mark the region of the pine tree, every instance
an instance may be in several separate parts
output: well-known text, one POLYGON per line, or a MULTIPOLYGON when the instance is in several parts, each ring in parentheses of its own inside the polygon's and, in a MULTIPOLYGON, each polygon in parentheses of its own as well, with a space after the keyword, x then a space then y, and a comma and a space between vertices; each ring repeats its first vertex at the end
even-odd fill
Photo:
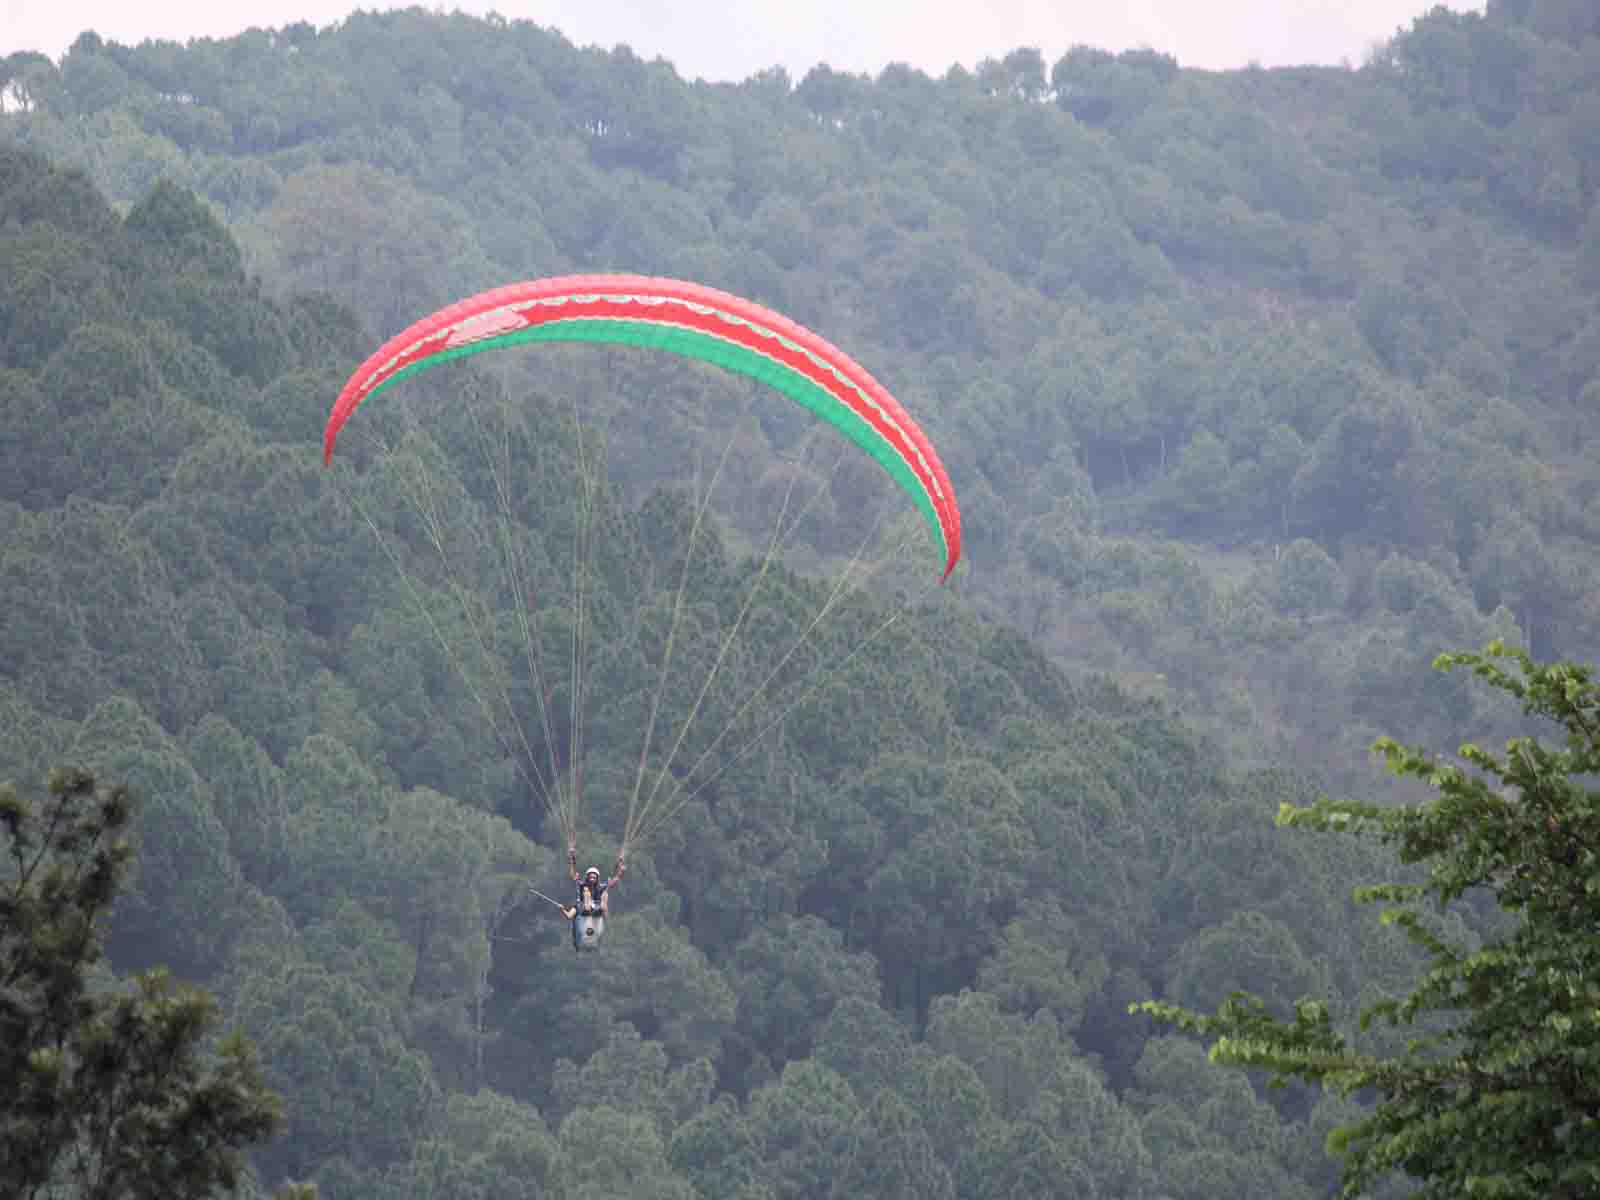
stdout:
MULTIPOLYGON (((87 770, 59 770, 51 776, 47 801, 37 806, 8 786, 0 787, 0 826, 6 841, 4 866, 0 866, 0 1195, 30 1200, 212 1197, 217 1188, 236 1189, 246 1172, 240 1146, 268 1137, 280 1124, 279 1100, 264 1084, 250 1046, 240 1035, 227 1036, 211 1053, 206 1041, 217 1019, 215 1004, 206 992, 177 984, 161 971, 144 972, 129 984, 113 983, 102 965, 102 926, 131 863, 132 851, 122 836, 135 809, 127 788, 101 788, 87 770)), ((308 1200, 309 1188, 288 1188, 281 1197, 308 1200)))

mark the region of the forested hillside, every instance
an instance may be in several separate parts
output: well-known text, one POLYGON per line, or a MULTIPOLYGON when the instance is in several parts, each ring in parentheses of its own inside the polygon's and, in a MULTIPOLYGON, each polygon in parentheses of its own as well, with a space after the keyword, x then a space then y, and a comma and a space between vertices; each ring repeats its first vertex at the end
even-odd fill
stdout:
MULTIPOLYGON (((441 418, 436 438, 324 472, 314 434, 359 334, 356 318, 318 300, 281 304, 261 295, 230 238, 194 198, 163 185, 119 218, 82 177, 8 150, 0 179, 6 278, 56 283, 52 302, 4 309, 4 548, 5 776, 36 779, 58 757, 90 762, 142 795, 136 874, 110 943, 121 968, 161 963, 216 990, 286 1098, 291 1130, 260 1159, 267 1176, 316 1177, 329 1195, 460 1194, 464 1172, 496 1189, 619 1189, 630 1195, 724 1195, 732 1177, 751 1195, 811 1195, 852 1161, 936 1194, 1009 1195, 1036 1172, 1067 1172, 1104 1196, 1142 1195, 1164 1178, 1213 1194, 1185 1159, 1200 1152, 1278 1195, 1311 1194, 1330 1169, 1314 1147, 1335 1106, 1271 1105, 1204 1072, 1197 1047, 1150 1035, 1123 1008, 1152 990, 1203 1005, 1244 981, 1285 1001, 1308 989, 1362 987, 1407 956, 1383 930, 1328 921, 1357 865, 1322 847, 1274 848, 1260 870, 1272 805, 1306 788, 1285 776, 1239 781, 1164 710, 1105 685, 1074 685, 1015 633, 967 614, 958 599, 917 610, 828 678, 828 688, 666 824, 634 861, 604 953, 575 959, 560 922, 519 902, 526 883, 560 886, 559 840, 471 694, 486 668, 451 661, 466 638, 431 639, 414 587, 439 586, 423 521, 368 528, 423 456, 460 522, 494 518, 441 418)), ((693 571, 649 573, 648 562, 685 553, 684 500, 667 491, 629 508, 597 494, 611 552, 595 557, 593 613, 636 613, 646 631, 615 641, 596 670, 590 776, 616 780, 653 687, 677 579, 688 578, 684 660, 705 662, 717 648, 755 563, 726 553, 703 526, 693 571)), ((820 606, 825 589, 781 568, 736 673, 754 679, 820 606)), ((557 570, 571 530, 542 519, 573 486, 559 452, 517 535, 557 570)), ((575 431, 537 396, 513 400, 481 376, 456 376, 493 407, 512 405, 557 447, 575 431)), ((585 849, 618 830, 618 789, 594 782, 585 849)), ((817 652, 874 616, 867 596, 829 624, 817 652)), ((459 559, 454 581, 491 597, 495 573, 459 559)))
POLYGON ((284 1097, 290 1129, 256 1158, 262 1181, 314 1177, 327 1196, 996 1197, 1321 1197, 1337 1175, 1321 1144, 1354 1104, 1211 1072, 1199 1047, 1126 1013, 1147 996, 1206 1010, 1241 986, 1281 1011, 1311 993, 1348 1012, 1414 973, 1412 948, 1350 904, 1351 887, 1390 872, 1359 844, 1278 835, 1271 814, 1333 780, 1381 789, 1363 751, 1378 731, 1446 747, 1512 729, 1509 710, 1428 659, 1499 634, 1581 658, 1599 633, 1600 457, 1593 432, 1600 360, 1600 27, 1585 7, 1540 3, 1426 17, 1362 69, 1193 73, 1156 54, 1074 51, 1052 66, 1027 49, 936 80, 908 69, 693 85, 626 50, 580 50, 535 25, 409 11, 183 45, 78 42, 61 63, 13 54, 0 76, 0 777, 36 781, 54 761, 81 761, 139 794, 137 869, 109 943, 118 970, 160 963, 214 991, 284 1097), (332 396, 376 339, 447 299, 511 279, 591 268, 672 273, 755 297, 822 331, 875 370, 926 426, 948 463, 966 515, 967 564, 947 589, 890 500, 713 371, 545 348, 410 380, 325 470, 318 443, 332 396), (565 896, 563 846, 543 789, 583 771, 585 858, 613 847, 636 776, 664 779, 663 818, 631 861, 603 951, 579 956, 528 884, 565 896), (528 664, 576 645, 579 606, 523 589, 546 578, 581 581, 594 666, 584 693, 532 684, 528 664), (904 539, 914 561, 842 590, 865 534, 873 556, 904 539), (639 739, 658 711, 665 730, 695 715, 679 761, 639 739), (799 544, 765 552, 773 521, 799 544), (561 758, 582 720, 582 761, 561 758))
POLYGON ((816 69, 798 84, 775 71, 733 86, 692 83, 628 50, 579 49, 537 25, 422 13, 357 14, 335 28, 256 31, 224 41, 122 47, 85 35, 58 67, 22 53, 6 61, 7 135, 90 172, 116 203, 132 204, 159 178, 191 186, 217 207, 273 289, 331 289, 382 335, 446 299, 516 278, 587 268, 666 272, 749 295, 818 328, 877 368, 944 449, 967 513, 970 571, 961 585, 1072 667, 1101 669, 1175 699, 1236 754, 1266 764, 1291 755, 1348 784, 1372 734, 1401 721, 1441 739, 1472 709, 1462 690, 1424 670, 1435 651, 1505 632, 1545 656, 1595 645, 1596 466, 1593 427, 1600 233, 1592 202, 1600 166, 1600 43, 1586 5, 1493 3, 1488 17, 1435 10, 1358 69, 1192 72, 1157 54, 1074 50, 1052 65, 1028 49, 937 79, 894 65, 873 80, 816 69))

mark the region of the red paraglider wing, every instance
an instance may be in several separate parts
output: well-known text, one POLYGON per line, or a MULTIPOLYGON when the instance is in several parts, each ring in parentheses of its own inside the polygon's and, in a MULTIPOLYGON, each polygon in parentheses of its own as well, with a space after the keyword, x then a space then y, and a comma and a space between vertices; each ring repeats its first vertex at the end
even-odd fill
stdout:
POLYGON ((758 379, 830 422, 882 465, 922 511, 944 554, 944 578, 948 578, 961 556, 960 514, 948 475, 924 432, 887 390, 854 360, 813 332, 751 301, 690 282, 631 275, 585 275, 543 279, 505 286, 464 299, 418 321, 388 341, 359 367, 342 388, 324 429, 324 461, 330 461, 340 430, 362 402, 395 381, 445 361, 494 348, 527 342, 582 341, 651 347, 703 360, 758 379))

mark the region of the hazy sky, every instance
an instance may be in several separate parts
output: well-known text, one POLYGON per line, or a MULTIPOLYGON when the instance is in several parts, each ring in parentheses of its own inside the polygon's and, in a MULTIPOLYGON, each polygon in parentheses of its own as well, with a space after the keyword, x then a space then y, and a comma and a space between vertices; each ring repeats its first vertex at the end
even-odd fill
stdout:
MULTIPOLYGON (((779 63, 797 79, 821 60, 840 70, 877 72, 889 61, 904 61, 935 74, 1025 45, 1040 47, 1048 63, 1079 42, 1115 51, 1144 45, 1175 55, 1182 65, 1223 68, 1248 64, 1360 63, 1369 47, 1433 6, 1434 0, 965 0, 579 0, 466 0, 434 7, 528 19, 555 28, 579 45, 628 43, 643 58, 666 57, 690 78, 737 79, 779 63)), ((58 57, 85 28, 118 42, 231 35, 253 25, 275 27, 304 19, 322 27, 349 13, 350 0, 0 0, 0 54, 31 48, 58 57)), ((1483 11, 1483 0, 1454 0, 1447 7, 1483 11)))

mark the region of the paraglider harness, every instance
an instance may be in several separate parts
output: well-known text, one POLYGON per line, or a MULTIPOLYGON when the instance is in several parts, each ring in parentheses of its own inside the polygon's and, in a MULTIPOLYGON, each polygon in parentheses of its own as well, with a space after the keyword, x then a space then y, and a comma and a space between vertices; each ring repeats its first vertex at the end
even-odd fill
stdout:
POLYGON ((614 875, 611 880, 598 877, 598 869, 593 869, 597 877, 593 883, 589 883, 589 872, 579 876, 575 847, 569 846, 569 868, 577 889, 576 904, 562 910, 572 921, 574 950, 583 950, 586 930, 582 927, 592 920, 590 937, 598 934, 606 914, 602 901, 613 882, 619 882, 626 869, 623 855, 619 852, 614 875))

